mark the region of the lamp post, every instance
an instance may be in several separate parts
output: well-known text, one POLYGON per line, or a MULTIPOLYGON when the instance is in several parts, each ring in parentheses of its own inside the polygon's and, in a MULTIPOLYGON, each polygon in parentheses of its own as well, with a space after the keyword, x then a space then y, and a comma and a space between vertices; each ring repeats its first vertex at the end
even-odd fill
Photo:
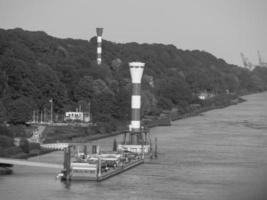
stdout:
POLYGON ((51 114, 51 125, 53 122, 53 99, 50 99, 49 101, 51 105, 51 112, 50 110, 51 114))

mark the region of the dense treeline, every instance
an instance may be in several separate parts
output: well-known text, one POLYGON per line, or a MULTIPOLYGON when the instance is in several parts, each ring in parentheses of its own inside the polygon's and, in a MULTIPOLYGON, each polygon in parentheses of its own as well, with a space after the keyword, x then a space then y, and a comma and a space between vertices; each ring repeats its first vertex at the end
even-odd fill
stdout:
POLYGON ((129 120, 131 87, 128 62, 135 61, 142 61, 146 63, 143 81, 142 102, 143 106, 142 115, 153 115, 158 114, 164 109, 170 109, 174 107, 182 109, 199 101, 195 95, 202 91, 206 91, 216 94, 222 94, 227 91, 233 93, 262 91, 267 89, 267 68, 257 68, 251 72, 246 69, 233 65, 228 64, 224 61, 206 52, 197 50, 191 51, 178 50, 174 45, 150 44, 139 44, 135 43, 119 44, 103 40, 103 63, 100 67, 95 63, 96 53, 96 40, 94 36, 90 41, 69 39, 60 39, 52 37, 43 32, 31 32, 20 29, 6 30, 0 29, 0 121, 6 121, 12 124, 20 124, 31 119, 33 110, 49 109, 49 99, 53 98, 55 112, 60 113, 70 110, 74 110, 77 105, 88 106, 89 101, 92 109, 93 120, 98 123, 109 124, 110 129, 114 129, 117 123, 129 120))

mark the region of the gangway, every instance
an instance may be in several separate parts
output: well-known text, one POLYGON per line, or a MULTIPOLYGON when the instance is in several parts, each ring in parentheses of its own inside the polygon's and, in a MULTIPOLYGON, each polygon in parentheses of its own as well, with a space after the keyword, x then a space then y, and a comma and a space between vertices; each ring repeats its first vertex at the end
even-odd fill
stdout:
POLYGON ((49 168, 62 169, 62 165, 58 164, 48 163, 38 162, 25 160, 19 159, 2 158, 0 158, 0 163, 16 165, 30 166, 33 167, 40 167, 49 168))

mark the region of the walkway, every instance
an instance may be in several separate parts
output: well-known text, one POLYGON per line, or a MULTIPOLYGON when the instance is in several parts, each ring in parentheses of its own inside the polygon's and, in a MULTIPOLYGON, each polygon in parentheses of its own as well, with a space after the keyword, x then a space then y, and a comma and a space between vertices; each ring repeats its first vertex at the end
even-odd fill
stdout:
POLYGON ((33 133, 32 137, 28 139, 30 142, 40 143, 40 140, 42 136, 42 134, 46 128, 47 127, 43 125, 39 125, 33 132, 33 133))
POLYGON ((29 166, 34 167, 38 167, 51 168, 62 169, 62 165, 49 163, 36 162, 25 160, 17 159, 1 158, 0 159, 0 163, 10 164, 17 165, 29 166))

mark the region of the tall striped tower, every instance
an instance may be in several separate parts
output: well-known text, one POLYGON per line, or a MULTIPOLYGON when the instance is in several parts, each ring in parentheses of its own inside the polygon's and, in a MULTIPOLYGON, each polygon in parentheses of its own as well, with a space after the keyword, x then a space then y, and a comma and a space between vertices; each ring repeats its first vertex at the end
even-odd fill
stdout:
POLYGON ((102 53, 102 40, 103 28, 96 28, 97 38, 97 64, 100 65, 101 65, 102 61, 101 55, 102 53))
POLYGON ((140 124, 141 126, 140 119, 141 99, 141 81, 145 64, 146 63, 138 62, 130 62, 129 64, 131 77, 132 83, 132 94, 131 101, 132 117, 130 126, 130 131, 133 133, 139 133, 140 131, 140 124))

